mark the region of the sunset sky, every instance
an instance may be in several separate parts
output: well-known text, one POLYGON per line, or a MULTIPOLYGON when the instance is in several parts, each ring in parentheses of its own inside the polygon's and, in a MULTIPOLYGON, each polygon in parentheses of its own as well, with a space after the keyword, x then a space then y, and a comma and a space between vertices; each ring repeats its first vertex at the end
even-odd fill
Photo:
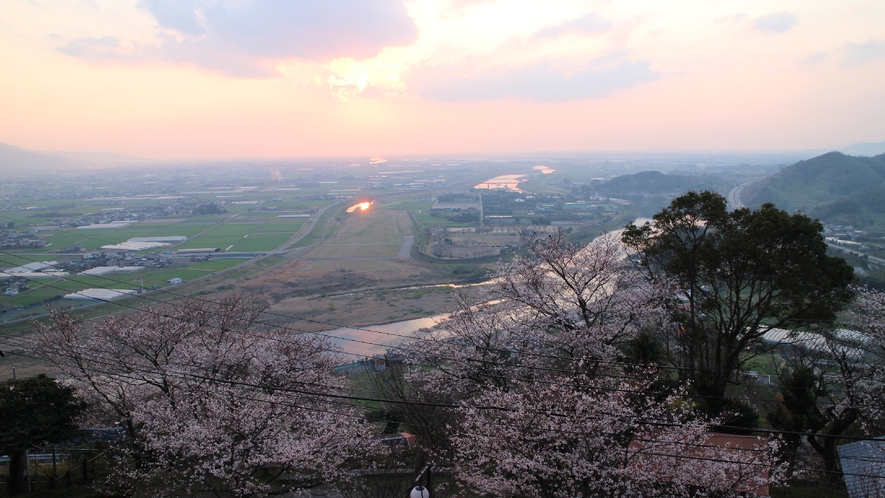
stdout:
POLYGON ((104 151, 160 159, 269 158, 307 156, 461 154, 618 151, 762 151, 814 149, 885 140, 885 3, 881 0, 713 1, 345 0, 0 0, 0 142, 44 151, 104 151))

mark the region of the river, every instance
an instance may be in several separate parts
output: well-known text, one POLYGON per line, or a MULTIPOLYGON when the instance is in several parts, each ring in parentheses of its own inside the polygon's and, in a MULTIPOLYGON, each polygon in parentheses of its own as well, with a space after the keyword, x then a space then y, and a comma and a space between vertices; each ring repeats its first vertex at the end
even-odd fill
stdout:
POLYGON ((329 337, 333 343, 349 356, 370 357, 376 354, 383 354, 388 348, 398 345, 406 338, 411 336, 420 329, 431 327, 439 323, 447 315, 436 315, 429 317, 409 320, 380 325, 353 328, 347 327, 319 332, 315 335, 329 337))
MULTIPOLYGON (((447 315, 441 314, 429 317, 363 327, 346 327, 319 332, 316 335, 329 337, 336 346, 340 347, 342 351, 349 356, 366 357, 385 353, 387 349, 402 343, 404 339, 414 336, 416 332, 423 328, 433 327, 442 321, 447 315)), ((646 218, 640 218, 634 221, 638 226, 650 220, 646 218)), ((617 230, 610 233, 609 236, 619 238, 622 230, 617 230)), ((429 287, 437 287, 438 285, 420 286, 414 288, 429 287)), ((459 285, 449 284, 442 284, 454 287, 460 287, 459 285)))

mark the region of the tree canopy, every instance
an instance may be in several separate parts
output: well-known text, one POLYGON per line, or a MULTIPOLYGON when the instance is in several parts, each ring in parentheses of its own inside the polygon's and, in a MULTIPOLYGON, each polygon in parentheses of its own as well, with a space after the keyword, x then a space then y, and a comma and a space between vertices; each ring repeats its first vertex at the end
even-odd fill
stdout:
POLYGON ((84 403, 76 397, 74 388, 61 385, 43 374, 29 378, 3 381, 0 385, 0 425, 3 429, 0 433, 0 452, 11 452, 28 449, 42 443, 56 443, 72 436, 77 428, 74 421, 84 408, 84 403))
POLYGON ((330 411, 323 398, 345 388, 346 381, 331 369, 340 361, 328 340, 314 335, 293 335, 282 329, 261 326, 257 321, 263 309, 235 296, 219 302, 192 299, 175 306, 142 309, 133 316, 111 317, 87 327, 70 315, 53 310, 51 325, 38 325, 35 353, 63 370, 96 411, 103 411, 127 430, 131 468, 124 469, 119 484, 133 486, 160 473, 174 494, 195 485, 240 496, 259 496, 269 491, 268 481, 255 478, 256 471, 265 465, 315 476, 332 474, 366 442, 364 426, 349 406, 330 411))
MULTIPOLYGON (((860 287, 853 302, 841 315, 836 327, 822 327, 819 333, 808 335, 794 341, 781 373, 781 390, 777 401, 768 411, 768 421, 777 429, 809 433, 804 439, 822 460, 826 480, 833 481, 839 480, 839 456, 837 450, 838 436, 847 433, 880 436, 885 430, 885 293, 860 287)), ((786 438, 786 458, 794 469, 808 468, 807 462, 801 461, 802 438, 789 434, 786 438)))
POLYGON ((12 494, 17 492, 18 481, 25 469, 24 453, 29 449, 45 443, 58 443, 74 435, 77 428, 75 420, 85 407, 85 403, 76 396, 73 388, 61 385, 53 379, 41 374, 34 377, 0 382, 0 454, 10 454, 10 472, 9 487, 12 494))
POLYGON ((729 212, 725 198, 713 192, 688 193, 675 199, 643 226, 627 225, 621 240, 636 254, 635 261, 653 280, 671 284, 678 298, 671 301, 669 307, 677 325, 660 333, 660 339, 670 362, 679 367, 682 378, 691 381, 704 402, 708 415, 718 415, 725 407, 727 384, 738 381, 738 375, 749 358, 748 349, 759 344, 760 339, 770 327, 801 328, 832 319, 853 297, 849 285, 853 279, 853 270, 842 258, 828 257, 820 223, 800 213, 791 215, 769 203, 756 210, 744 208, 729 212))
POLYGON ((622 364, 625 344, 644 330, 667 322, 660 304, 664 289, 651 284, 632 269, 619 242, 611 236, 600 237, 586 247, 566 243, 563 231, 527 239, 533 257, 519 257, 501 266, 489 291, 478 303, 462 299, 457 311, 425 340, 409 342, 407 357, 417 364, 409 375, 417 400, 433 400, 434 406, 451 405, 446 421, 448 445, 436 444, 434 457, 453 460, 455 477, 474 491, 488 496, 719 496, 734 496, 767 484, 767 472, 773 465, 768 441, 754 438, 749 452, 709 445, 708 420, 693 412, 691 401, 680 388, 663 392, 655 383, 663 374, 652 366, 645 368, 622 364))

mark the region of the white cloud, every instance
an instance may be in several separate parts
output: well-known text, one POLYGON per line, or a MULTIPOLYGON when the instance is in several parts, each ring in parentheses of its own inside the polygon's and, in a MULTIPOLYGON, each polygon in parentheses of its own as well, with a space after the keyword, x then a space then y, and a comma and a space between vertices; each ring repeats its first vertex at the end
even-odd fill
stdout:
POLYGON ((817 52, 799 61, 800 66, 812 67, 817 65, 825 60, 829 57, 829 53, 825 51, 817 52))
POLYGON ((446 67, 426 68, 419 69, 413 89, 426 98, 443 101, 485 101, 511 98, 536 102, 561 102, 608 97, 615 90, 658 80, 660 75, 650 68, 650 61, 633 61, 625 60, 616 65, 597 68, 585 68, 567 74, 543 62, 530 66, 480 74, 474 77, 451 77, 453 68, 446 67))
POLYGON ((772 35, 784 33, 789 31, 798 24, 798 19, 794 14, 787 12, 775 12, 755 19, 753 26, 758 31, 766 35, 772 35))
MULTIPOLYGON (((340 57, 362 59, 374 57, 386 47, 412 44, 420 33, 401 0, 345 0, 299 1, 251 0, 246 2, 235 0, 139 0, 138 7, 149 14, 167 34, 158 35, 155 45, 145 44, 137 50, 140 58, 189 63, 241 77, 259 77, 278 76, 274 63, 291 58, 323 62, 340 57)), ((110 50, 101 52, 90 39, 82 38, 71 42, 61 50, 72 56, 95 59, 121 58, 117 52, 110 50), (87 45, 95 50, 84 50, 87 45)))
POLYGON ((885 58, 885 42, 871 39, 864 43, 849 43, 842 47, 841 51, 844 57, 843 64, 844 67, 849 67, 861 65, 877 59, 885 58))
POLYGON ((598 14, 591 12, 575 19, 542 28, 535 35, 536 38, 555 38, 567 35, 574 35, 578 36, 593 35, 608 31, 612 28, 612 24, 599 16, 598 14))

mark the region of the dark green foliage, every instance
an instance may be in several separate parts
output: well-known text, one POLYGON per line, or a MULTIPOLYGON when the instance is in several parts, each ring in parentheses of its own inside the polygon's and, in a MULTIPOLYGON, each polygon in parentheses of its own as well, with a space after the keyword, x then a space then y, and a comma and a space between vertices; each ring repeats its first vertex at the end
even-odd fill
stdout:
POLYGON ((192 211, 194 216, 200 215, 219 214, 227 213, 227 210, 216 203, 207 203, 198 206, 192 211))
POLYGON ((758 210, 740 209, 729 213, 724 198, 717 193, 706 191, 700 193, 692 192, 677 198, 653 218, 655 222, 642 226, 628 225, 623 236, 624 243, 639 254, 639 265, 652 278, 670 282, 680 297, 669 304, 676 327, 661 332, 659 339, 669 361, 678 366, 682 380, 689 380, 702 400, 708 415, 717 416, 725 411, 727 386, 738 381, 739 374, 750 357, 746 352, 757 343, 768 327, 804 327, 816 322, 832 320, 853 295, 847 286, 853 281, 853 270, 842 258, 828 257, 820 223, 800 214, 790 215, 768 203, 758 210))
MULTIPOLYGON (((831 152, 814 158, 799 162, 784 169, 773 177, 781 181, 776 183, 788 186, 805 181, 818 182, 825 182, 832 186, 834 195, 843 195, 864 190, 882 183, 885 179, 885 154, 874 157, 859 157, 849 156, 839 152, 831 152)), ((761 203, 766 200, 760 198, 761 203)))
MULTIPOLYGON (((808 351, 795 350, 799 354, 784 371, 781 376, 781 392, 777 395, 778 402, 768 411, 767 418, 772 427, 789 432, 807 433, 806 440, 823 460, 826 481, 838 483, 840 474, 838 460, 837 444, 841 444, 837 436, 851 432, 865 416, 856 404, 849 402, 841 409, 836 409, 836 401, 844 397, 853 398, 857 393, 854 388, 858 385, 871 385, 870 379, 860 379, 858 370, 869 372, 877 366, 862 365, 842 354, 833 354, 828 348, 823 351, 825 358, 819 358, 821 351, 810 355, 808 351)), ((798 468, 797 452, 802 443, 800 436, 787 433, 784 437, 783 459, 789 464, 791 471, 798 468)))
POLYGON ((594 187, 586 186, 587 194, 600 193, 630 200, 642 216, 649 217, 658 212, 662 207, 666 206, 675 195, 679 195, 692 190, 717 190, 724 187, 722 179, 700 175, 665 174, 657 171, 646 171, 634 174, 619 176, 594 187))
POLYGON ((639 193, 656 194, 677 192, 681 193, 690 190, 696 190, 711 189, 716 187, 717 182, 712 179, 702 176, 691 176, 675 174, 666 174, 656 171, 645 171, 634 174, 615 177, 598 186, 598 191, 605 193, 639 193))
POLYGON ((748 435, 752 434, 749 429, 758 427, 759 414, 754 407, 745 401, 728 399, 724 404, 722 411, 722 427, 716 429, 721 432, 748 435), (749 430, 742 430, 738 428, 745 428, 749 430))
POLYGON ((627 363, 647 366, 662 363, 665 359, 664 353, 656 338, 651 333, 643 332, 633 338, 626 344, 624 356, 624 361, 627 363))
POLYGON ((746 205, 760 205, 767 202, 775 202, 788 210, 801 209, 808 211, 815 217, 831 223, 852 224, 859 226, 869 226, 875 223, 870 214, 885 214, 885 154, 873 157, 855 157, 836 152, 831 152, 787 167, 771 177, 744 188, 740 198, 746 205))
POLYGON ((31 378, 3 381, 0 385, 0 425, 3 429, 0 433, 0 451, 8 451, 24 450, 44 442, 59 442, 71 436, 76 429, 73 420, 85 407, 84 403, 75 396, 72 388, 61 385, 43 374, 31 378))
POLYGON ((823 205, 812 210, 810 214, 821 219, 828 219, 842 215, 851 215, 859 213, 866 212, 881 214, 885 213, 885 185, 881 185, 876 187, 864 190, 847 197, 839 199, 831 203, 823 205))
MULTIPOLYGON (((817 399, 821 396, 824 383, 822 376, 816 373, 813 367, 800 364, 796 367, 785 372, 782 379, 782 391, 778 396, 778 403, 768 411, 767 418, 770 424, 777 429, 799 432, 818 432, 827 422, 826 417, 821 413, 817 399)), ((800 437, 787 435, 786 440, 788 445, 800 445, 800 437)))
POLYGON ((10 464, 9 489, 11 494, 17 493, 26 462, 24 458, 25 451, 35 446, 46 443, 58 443, 72 436, 76 430, 74 420, 85 407, 85 403, 76 397, 72 388, 60 385, 55 381, 42 374, 37 376, 24 379, 3 381, 0 386, 0 454, 10 454, 10 464))

